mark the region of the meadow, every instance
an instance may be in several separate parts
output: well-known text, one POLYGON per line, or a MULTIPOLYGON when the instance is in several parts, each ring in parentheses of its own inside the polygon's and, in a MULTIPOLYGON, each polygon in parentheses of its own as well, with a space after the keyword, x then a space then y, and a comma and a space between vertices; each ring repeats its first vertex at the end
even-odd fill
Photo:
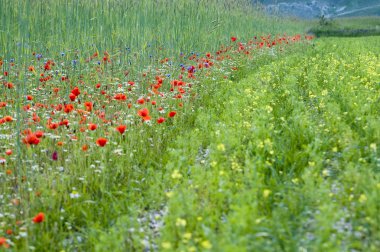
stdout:
POLYGON ((380 36, 380 16, 360 16, 358 17, 345 17, 327 18, 323 17, 318 20, 313 20, 309 22, 310 27, 308 33, 313 34, 318 37, 350 37, 373 36, 380 36))
POLYGON ((0 251, 312 251, 377 251, 380 246, 380 76, 379 37, 347 38, 316 38, 304 34, 310 23, 265 16, 259 6, 243 0, 181 1, 160 0, 124 1, 113 0, 103 1, 21 1, 0 0, 0 93, 0 251))

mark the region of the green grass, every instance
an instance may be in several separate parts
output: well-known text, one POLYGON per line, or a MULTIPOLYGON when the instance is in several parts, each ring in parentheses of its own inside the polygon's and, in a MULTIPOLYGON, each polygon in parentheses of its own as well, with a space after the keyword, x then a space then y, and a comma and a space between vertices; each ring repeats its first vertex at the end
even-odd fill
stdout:
POLYGON ((215 50, 222 42, 221 37, 237 36, 242 39, 257 35, 276 34, 285 32, 302 32, 302 22, 286 21, 270 18, 259 12, 247 0, 225 1, 221 0, 203 1, 184 1, 164 0, 152 1, 148 0, 136 1, 124 1, 112 0, 104 1, 52 0, 20 1, 0 0, 1 7, 0 52, 3 56, 9 55, 14 56, 20 50, 28 52, 44 52, 48 50, 57 52, 69 50, 79 49, 82 54, 95 47, 100 50, 111 50, 118 48, 128 47, 135 51, 144 50, 148 44, 157 45, 165 49, 166 57, 175 54, 192 50, 215 50))
POLYGON ((327 20, 321 24, 321 20, 314 20, 309 24, 313 27, 309 29, 309 32, 314 34, 318 37, 334 36, 337 37, 349 37, 372 36, 380 36, 380 17, 376 16, 365 16, 363 17, 337 18, 331 20, 327 20))
POLYGON ((109 229, 94 232, 91 236, 98 251, 111 250, 141 250, 147 246, 140 243, 142 239, 164 251, 295 251, 299 250, 322 251, 346 251, 354 249, 361 251, 376 251, 379 245, 379 201, 380 187, 378 146, 380 142, 379 119, 379 85, 380 77, 377 71, 380 61, 376 52, 377 38, 359 39, 330 39, 318 40, 314 48, 287 56, 279 55, 256 60, 250 69, 251 75, 236 82, 227 81, 207 83, 201 93, 201 102, 191 123, 187 122, 186 131, 171 141, 163 159, 164 168, 153 171, 146 177, 148 186, 144 190, 143 209, 137 210, 135 205, 127 207, 138 213, 121 215, 109 229), (151 227, 152 223, 162 223, 158 231, 151 227))
MULTIPOLYGON (((170 251, 206 250, 211 245, 210 251, 295 251, 299 250, 322 251, 346 251, 354 249, 361 251, 376 251, 379 245, 379 195, 380 191, 379 156, 378 148, 380 141, 379 120, 379 73, 375 71, 380 65, 379 57, 376 53, 377 38, 360 39, 326 39, 317 41, 315 48, 283 58, 255 62, 256 68, 251 76, 236 83, 222 82, 209 87, 213 99, 204 98, 204 105, 199 110, 194 126, 173 143, 166 167, 159 176, 163 179, 162 188, 169 197, 158 209, 167 209, 158 244, 170 251)), ((109 248, 108 241, 132 235, 125 226, 125 217, 109 231, 100 236, 103 243, 99 245, 100 251, 109 248)), ((157 181, 153 187, 156 191, 157 181)))
POLYGON ((171 132, 157 134, 143 133, 154 137, 153 143, 165 142, 164 146, 149 149, 147 139, 139 136, 143 143, 131 160, 126 156, 116 157, 108 150, 101 150, 96 160, 81 158, 66 165, 72 175, 59 174, 56 178, 59 183, 51 192, 52 174, 41 177, 35 182, 44 197, 32 199, 32 209, 42 209, 50 215, 43 225, 31 227, 28 243, 38 250, 88 250, 139 251, 147 248, 171 251, 253 251, 293 251, 298 249, 337 251, 356 250, 375 251, 379 244, 379 200, 380 186, 378 153, 380 134, 378 125, 379 111, 379 58, 376 53, 377 37, 361 39, 319 39, 313 48, 298 48, 290 54, 266 55, 254 60, 243 74, 249 76, 238 81, 207 81, 202 85, 199 99, 194 105, 195 111, 172 125, 171 132), (104 169, 101 177, 92 175, 91 163, 104 169), (81 196, 78 200, 67 197, 74 185, 81 196), (71 176, 86 178, 83 182, 71 176))
MULTIPOLYGON (((0 118, 11 114, 17 121, 0 125, 1 158, 9 147, 14 152, 0 168, 0 238, 5 237, 14 251, 238 251, 375 251, 380 246, 379 233, 380 188, 379 167, 380 130, 379 123, 379 37, 348 39, 319 39, 312 45, 304 43, 253 51, 252 57, 231 52, 232 60, 218 63, 216 69, 199 71, 199 79, 187 81, 193 85, 181 108, 175 99, 164 100, 165 113, 176 108, 177 116, 160 125, 143 124, 135 112, 139 108, 135 101, 140 95, 147 98, 148 86, 155 81, 155 75, 174 74, 164 79, 165 85, 182 73, 170 64, 159 63, 165 56, 179 64, 178 54, 215 52, 222 45, 231 46, 230 37, 237 36, 241 42, 256 35, 301 32, 307 25, 299 22, 268 18, 247 5, 247 1, 92 1, 91 5, 85 1, 18 1, 0 0, 2 25, 0 29, 1 83, 12 81, 16 89, 1 88, 0 102, 7 101, 9 105, 0 109, 0 118), (116 125, 104 122, 93 112, 86 120, 99 124, 99 130, 91 132, 77 122, 82 118, 77 114, 51 113, 54 109, 36 110, 41 119, 41 124, 29 124, 34 108, 28 112, 23 109, 26 104, 42 102, 49 106, 56 102, 69 103, 68 95, 76 84, 82 89, 81 101, 71 102, 82 109, 84 101, 94 101, 94 110, 106 111, 108 116, 120 116, 128 126, 127 132, 122 136, 113 130, 116 125), (113 92, 121 92, 117 85, 136 79, 136 88, 127 95, 133 106, 129 111, 126 104, 112 100, 113 92), (38 146, 27 147, 22 143, 20 131, 29 128, 46 131, 46 135, 38 146), (45 60, 55 58, 61 72, 48 83, 39 83, 40 73, 51 74, 43 69, 45 60), (86 64, 84 60, 98 50, 101 55, 107 49, 114 64, 86 64), (57 120, 68 118, 71 125, 52 130, 46 128, 50 116, 57 120), (100 81, 112 99, 101 98, 94 85, 100 81), (100 136, 110 138, 105 148, 96 147, 95 140, 100 136), (38 212, 45 212, 46 219, 37 225, 31 221, 38 212), (26 101, 25 95, 33 95, 42 100, 26 101), (52 87, 60 87, 59 95, 52 94, 52 87), (28 65, 35 65, 36 73, 28 72, 28 65), (44 54, 41 62, 31 53, 44 54), (53 150, 58 152, 58 161, 52 160, 53 150), (59 81, 66 73, 70 78, 68 82, 59 81), (89 144, 89 151, 84 153, 80 147, 89 144), (14 57, 16 65, 8 64, 14 57), (148 74, 146 82, 141 75, 148 74)), ((156 108, 146 102, 146 106, 152 111, 156 108)))

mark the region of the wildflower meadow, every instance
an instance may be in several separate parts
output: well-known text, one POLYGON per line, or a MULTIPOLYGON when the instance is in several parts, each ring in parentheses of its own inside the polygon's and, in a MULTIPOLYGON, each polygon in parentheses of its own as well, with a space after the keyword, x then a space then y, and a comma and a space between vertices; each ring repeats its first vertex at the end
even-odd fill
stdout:
POLYGON ((266 15, 261 4, 247 0, 189 0, 105 0, 82 1, 74 0, 0 0, 0 251, 300 251, 380 251, 380 40, 378 36, 356 37, 316 37, 306 32, 313 23, 291 18, 266 15))

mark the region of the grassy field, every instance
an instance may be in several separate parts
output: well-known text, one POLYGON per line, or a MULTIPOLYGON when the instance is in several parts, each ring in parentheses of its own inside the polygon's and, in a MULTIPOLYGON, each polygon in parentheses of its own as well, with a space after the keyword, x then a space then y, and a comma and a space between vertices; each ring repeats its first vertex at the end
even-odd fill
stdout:
POLYGON ((260 14, 246 1, 124 1, 56 1, 16 1, 0 0, 2 25, 0 32, 0 206, 0 250, 21 251, 319 251, 376 251, 380 244, 380 173, 380 133, 379 120, 380 78, 379 37, 318 39, 296 34, 306 29, 307 24, 296 21, 273 19, 260 14))
POLYGON ((311 28, 309 29, 309 33, 313 33, 318 37, 349 37, 372 36, 380 36, 380 16, 365 16, 363 17, 337 18, 331 19, 323 19, 311 21, 311 28))

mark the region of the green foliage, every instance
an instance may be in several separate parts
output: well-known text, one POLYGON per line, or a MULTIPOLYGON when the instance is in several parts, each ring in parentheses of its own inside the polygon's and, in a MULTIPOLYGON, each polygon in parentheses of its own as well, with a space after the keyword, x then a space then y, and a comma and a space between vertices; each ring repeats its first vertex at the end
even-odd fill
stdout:
POLYGON ((330 36, 337 37, 348 37, 371 36, 378 36, 380 33, 380 17, 373 16, 367 17, 343 18, 337 18, 329 20, 322 16, 317 23, 317 21, 311 22, 312 28, 309 29, 309 33, 313 33, 318 37, 326 37, 330 36))
MULTIPOLYGON (((201 106, 198 110, 194 125, 172 143, 167 155, 165 169, 160 173, 162 189, 166 195, 165 203, 155 210, 158 219, 163 221, 159 236, 148 234, 151 243, 163 251, 275 251, 320 250, 337 251, 356 250, 375 251, 380 244, 378 221, 380 183, 378 146, 380 142, 378 97, 380 76, 375 70, 380 64, 376 49, 377 38, 365 38, 365 44, 363 39, 328 39, 317 41, 315 48, 288 56, 266 57, 253 61, 250 76, 237 82, 206 82, 201 106)), ((126 222, 122 222, 100 237, 104 241, 111 241, 121 236, 128 237, 134 233, 128 230, 126 222)), ((101 243, 99 252, 113 244, 101 243)))
POLYGON ((291 21, 281 21, 272 19, 257 11, 249 0, 236 0, 232 1, 214 0, 210 1, 138 0, 129 1, 109 0, 80 1, 76 0, 50 0, 22 1, 0 0, 1 27, 0 32, 0 53, 4 55, 8 54, 15 55, 19 49, 38 52, 48 50, 57 52, 78 49, 84 54, 93 44, 100 50, 129 47, 135 50, 145 49, 148 44, 159 45, 165 48, 166 57, 172 54, 196 49, 200 51, 205 49, 210 50, 215 49, 224 41, 219 40, 231 36, 237 36, 242 39, 247 36, 282 33, 283 31, 294 32, 302 31, 302 23, 291 21))
MULTIPOLYGON (((374 251, 380 246, 379 213, 380 184, 379 165, 380 132, 379 121, 379 74, 378 37, 360 39, 324 39, 316 41, 314 46, 301 45, 288 50, 264 49, 251 57, 232 64, 239 69, 224 80, 224 72, 200 80, 190 108, 183 108, 181 119, 168 121, 165 130, 141 125, 129 129, 126 139, 120 137, 110 144, 120 147, 120 153, 106 148, 93 150, 93 155, 84 154, 80 149, 63 149, 53 170, 51 156, 44 152, 36 154, 33 148, 23 150, 14 159, 15 170, 22 179, 9 181, 1 169, 0 237, 6 236, 13 242, 11 249, 22 251, 166 251, 345 251, 349 250, 374 251), (33 224, 29 218, 39 211, 47 213, 44 223, 33 224), (4 234, 7 229, 15 230, 14 235, 4 234)), ((27 67, 27 58, 33 52, 58 54, 64 51, 69 62, 77 52, 90 56, 95 50, 115 52, 124 47, 133 48, 133 56, 120 57, 118 70, 125 68, 128 59, 134 60, 130 75, 138 76, 151 60, 144 56, 148 50, 153 50, 155 60, 184 51, 213 51, 233 35, 241 38, 271 33, 302 31, 304 25, 296 22, 272 20, 255 11, 244 1, 116 1, 41 1, 21 1, 0 0, 0 54, 5 60, 16 56, 22 67, 27 67), (162 51, 148 48, 149 43, 155 43, 162 51)), ((26 72, 17 71, 18 85, 15 104, 0 111, 21 110, 21 99, 31 86, 24 85, 26 72)), ((40 150, 57 148, 55 140, 46 140, 39 145, 40 150)), ((74 76, 86 70, 73 68, 69 74, 74 76)), ((20 136, 11 137, 9 143, 20 142, 20 136)), ((24 126, 20 119, 16 126, 19 133, 24 126)), ((4 88, 3 97, 11 97, 11 92, 4 88)), ((5 136, 9 129, 4 127, 0 133, 5 136)), ((83 77, 84 82, 93 81, 88 77, 83 77)), ((5 63, 1 72, 8 70, 5 63)), ((80 130, 74 124, 72 130, 80 130)))
POLYGON ((325 15, 321 15, 319 18, 319 25, 322 26, 327 26, 331 25, 331 23, 332 21, 326 18, 325 15))

